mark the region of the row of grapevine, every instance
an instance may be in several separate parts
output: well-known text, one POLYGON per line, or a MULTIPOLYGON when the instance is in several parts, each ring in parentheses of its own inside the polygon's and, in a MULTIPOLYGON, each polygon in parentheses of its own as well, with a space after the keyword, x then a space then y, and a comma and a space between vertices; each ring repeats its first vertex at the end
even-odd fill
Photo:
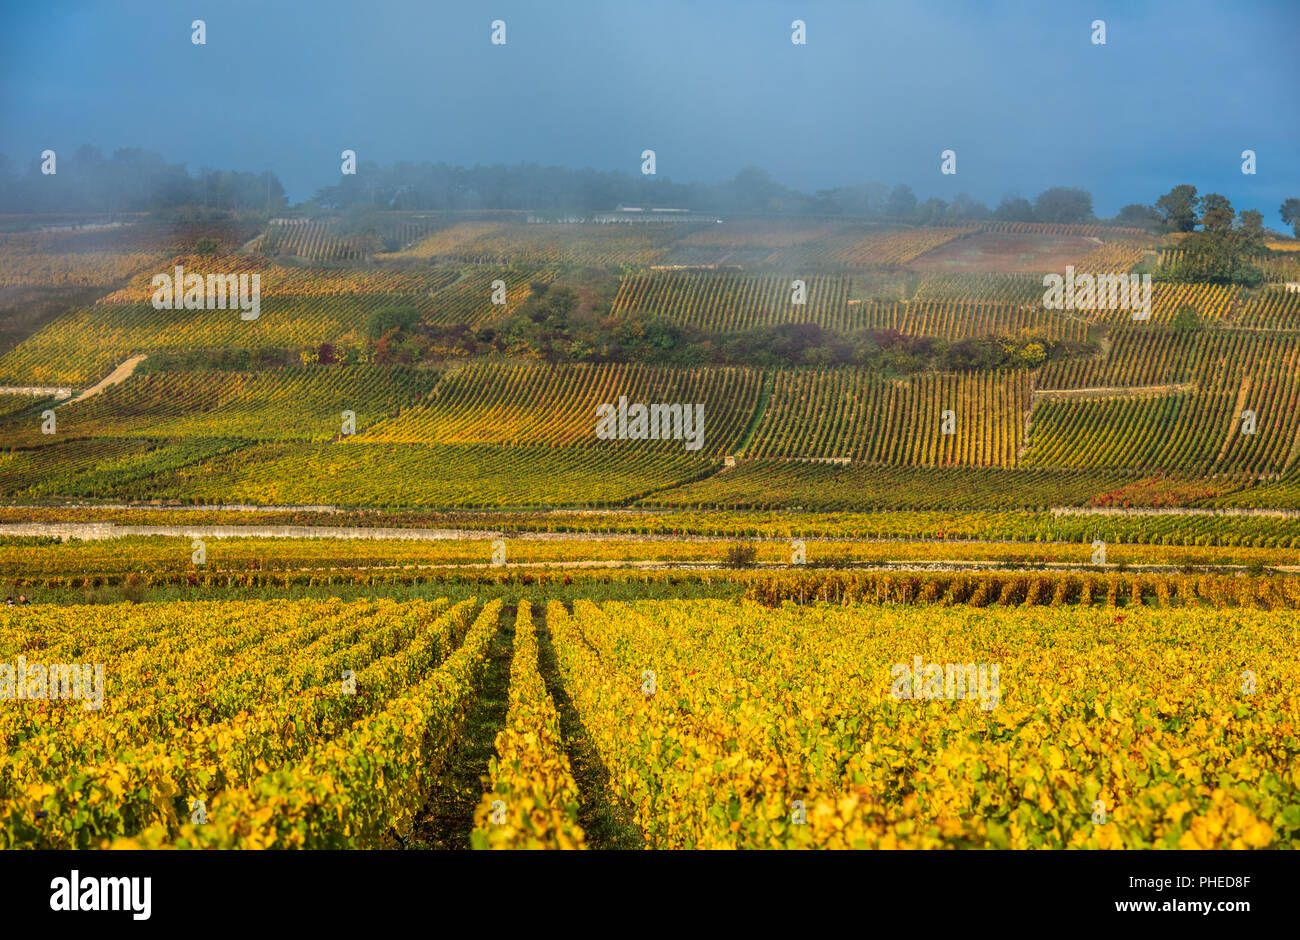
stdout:
POLYGON ((1267 280, 1277 282, 1300 283, 1300 254, 1293 252, 1276 252, 1267 258, 1261 259, 1258 263, 1267 280))
POLYGON ((504 316, 512 315, 531 294, 530 285, 535 282, 548 283, 554 278, 554 272, 548 269, 512 267, 503 269, 498 267, 473 267, 462 271, 459 278, 433 292, 426 298, 413 298, 413 305, 423 313, 425 322, 439 324, 462 324, 476 325, 504 316), (505 304, 495 304, 492 300, 494 289, 493 284, 499 280, 505 283, 505 304))
POLYGON ((864 233, 850 241, 842 238, 845 243, 831 246, 824 257, 827 262, 851 267, 902 266, 924 254, 950 242, 978 232, 979 228, 968 226, 917 228, 894 231, 864 233))
POLYGON ((1297 333, 1268 333, 1233 330, 1182 332, 1156 327, 1133 326, 1114 330, 1106 355, 1085 359, 1059 360, 1044 367, 1038 386, 1045 390, 1167 385, 1196 382, 1207 388, 1234 389, 1244 375, 1272 363, 1289 361, 1300 338, 1297 333))
POLYGON ((801 604, 832 601, 840 604, 931 605, 941 608, 1023 607, 1077 608, 1104 607, 1142 611, 1147 607, 1178 609, 1177 616, 1222 616, 1223 608, 1249 608, 1280 611, 1300 609, 1300 585, 1292 578, 1243 577, 1239 575, 1102 574, 1005 572, 953 573, 910 573, 863 571, 848 573, 810 572, 749 580, 745 597, 773 607, 790 600, 801 604))
POLYGON ((364 231, 345 232, 336 220, 285 219, 273 220, 255 245, 261 253, 270 256, 284 256, 331 262, 363 259, 382 253, 386 241, 400 247, 419 240, 438 227, 440 223, 431 219, 406 216, 399 216, 364 231))
POLYGON ((1143 386, 1189 382, 1192 376, 1190 364, 1203 341, 1199 334, 1177 333, 1168 329, 1137 326, 1129 328, 1120 326, 1111 333, 1109 349, 1104 355, 1056 360, 1044 365, 1038 385, 1042 389, 1077 389, 1122 386, 1143 386))
POLYGON ((351 440, 343 444, 284 442, 257 444, 226 438, 167 441, 101 438, 12 453, 0 467, 0 492, 16 500, 82 499, 112 501, 157 499, 207 505, 228 503, 299 506, 474 508, 511 507, 601 507, 626 504, 659 490, 705 477, 719 469, 720 461, 674 448, 648 447, 641 441, 612 442, 600 447, 374 444, 351 440))
POLYGON ((1195 474, 1222 473, 1279 474, 1294 461, 1300 423, 1300 340, 1294 335, 1224 331, 1154 339, 1158 334, 1121 344, 1128 356, 1115 356, 1121 342, 1112 349, 1109 365, 1121 367, 1107 376, 1118 384, 1138 378, 1156 378, 1151 371, 1141 372, 1135 367, 1150 366, 1162 353, 1173 372, 1165 378, 1195 382, 1195 390, 1149 397, 1110 396, 1100 399, 1041 402, 1035 410, 1025 465, 1124 467, 1143 470, 1173 470, 1195 474), (1254 421, 1249 426, 1243 415, 1249 410, 1254 421))
POLYGON ((1144 243, 1132 240, 1116 240, 1106 242, 1077 260, 1074 265, 1078 272, 1096 274, 1128 274, 1139 264, 1145 260, 1148 250, 1144 243))
POLYGON ((1268 330, 1300 330, 1300 290, 1274 286, 1240 295, 1239 308, 1233 318, 1233 325, 1245 328, 1268 330))
POLYGON ((445 771, 464 732, 472 705, 480 693, 492 639, 499 629, 500 598, 486 603, 463 638, 463 643, 435 669, 427 668, 405 678, 380 710, 356 722, 343 734, 317 744, 294 762, 274 769, 262 764, 263 773, 243 786, 217 793, 206 821, 174 827, 152 826, 136 838, 114 840, 113 848, 171 845, 181 848, 379 848, 396 844, 393 834, 408 836, 432 786, 445 771))
POLYGON ((952 340, 972 338, 1034 336, 1053 341, 1085 342, 1088 334, 1088 322, 1064 312, 996 303, 953 300, 934 301, 918 299, 907 303, 879 304, 863 304, 857 315, 857 328, 895 331, 914 336, 939 337, 952 340))
POLYGON ((980 224, 980 230, 993 233, 1028 234, 1085 237, 1106 237, 1118 239, 1146 239, 1150 236, 1144 229, 1080 224, 1063 224, 1049 223, 985 221, 980 224))

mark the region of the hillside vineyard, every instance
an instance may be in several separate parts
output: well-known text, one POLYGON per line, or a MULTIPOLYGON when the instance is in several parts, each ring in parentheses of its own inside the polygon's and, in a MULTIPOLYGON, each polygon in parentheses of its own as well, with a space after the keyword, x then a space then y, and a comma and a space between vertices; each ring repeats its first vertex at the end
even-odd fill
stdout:
POLYGON ((1289 288, 1289 241, 1268 249, 1258 286, 1162 277, 1187 259, 1182 239, 1121 226, 994 222, 931 226, 758 218, 617 224, 468 213, 390 211, 363 232, 340 216, 195 223, 136 220, 108 239, 92 230, 0 234, 0 287, 69 300, 0 349, 0 573, 29 604, 0 608, 0 845, 37 849, 162 848, 857 848, 1295 848, 1300 842, 1294 609, 1300 606, 1300 292, 1289 288), (159 273, 180 282, 258 285, 258 316, 240 319, 240 303, 153 303, 159 273), (1085 276, 1141 287, 1136 305, 1044 303, 1045 288, 1085 276))

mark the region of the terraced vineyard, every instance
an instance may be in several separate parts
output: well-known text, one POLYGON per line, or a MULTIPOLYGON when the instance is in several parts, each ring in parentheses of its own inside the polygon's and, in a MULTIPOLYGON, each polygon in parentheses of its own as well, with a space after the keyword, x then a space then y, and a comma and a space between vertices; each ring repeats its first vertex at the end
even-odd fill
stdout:
MULTIPOLYGON (((706 272, 662 272, 623 279, 614 302, 614 310, 665 316, 679 323, 704 331, 733 332, 788 323, 814 323, 824 329, 845 332, 861 329, 892 330, 912 335, 956 339, 992 336, 1017 336, 1029 332, 1054 340, 1082 341, 1087 338, 1088 321, 1077 314, 1044 310, 1029 303, 1019 304, 930 299, 930 293, 955 293, 965 275, 939 275, 947 281, 923 279, 914 301, 887 303, 849 299, 860 290, 854 281, 844 277, 804 276, 805 304, 792 303, 792 277, 706 272)), ((1012 296, 1026 296, 1023 280, 1011 287, 1012 296)), ((990 285, 993 292, 1004 293, 1006 288, 990 285)), ((1041 302, 1041 286, 1033 300, 1041 302)))
POLYGON ((862 463, 843 464, 782 459, 753 459, 709 477, 645 497, 640 504, 655 507, 691 507, 723 509, 793 509, 812 512, 834 512, 858 510, 957 510, 1040 509, 1062 505, 1087 505, 1102 494, 1138 481, 1140 476, 1118 471, 952 467, 878 466, 862 463))
MULTIPOLYGON (((359 442, 576 446, 612 446, 614 442, 599 442, 596 435, 597 407, 602 404, 616 405, 625 396, 629 407, 637 403, 678 403, 686 407, 703 405, 704 424, 701 454, 723 454, 738 439, 757 402, 760 373, 745 369, 673 370, 633 364, 546 366, 519 366, 479 363, 453 373, 415 407, 380 423, 359 438, 359 442)), ((685 438, 659 439, 660 426, 652 429, 656 437, 646 439, 641 446, 654 451, 683 450, 685 438)))
POLYGON ((954 227, 941 227, 866 234, 830 252, 826 260, 851 267, 894 267, 901 266, 940 246, 978 231, 975 227, 958 226, 954 227))
MULTIPOLYGON (((233 437, 254 440, 300 440, 327 441, 341 437, 344 411, 351 411, 357 432, 411 404, 438 382, 438 372, 376 367, 311 366, 297 369, 248 373, 216 372, 166 372, 136 376, 83 403, 68 405, 58 411, 58 439, 90 437, 154 438, 233 437)), ((12 445, 29 447, 53 444, 52 436, 41 434, 37 421, 28 421, 19 427, 3 427, 3 434, 12 445)))
POLYGON ((53 494, 55 488, 74 495, 142 499, 152 491, 161 499, 203 504, 233 500, 255 504, 420 507, 593 507, 625 504, 664 488, 706 476, 716 471, 721 461, 683 451, 680 446, 650 449, 637 442, 608 442, 602 447, 554 447, 548 444, 506 447, 491 444, 423 445, 350 442, 342 444, 267 443, 206 457, 193 465, 150 468, 147 478, 79 477, 65 484, 39 476, 39 468, 26 460, 20 480, 31 484, 14 495, 53 494))
POLYGON ((1165 469, 1196 475, 1227 473, 1275 476, 1291 465, 1297 455, 1296 376, 1300 348, 1294 335, 1229 332, 1196 334, 1192 337, 1134 331, 1117 340, 1108 359, 1091 375, 1077 370, 1054 378, 1074 383, 1149 386, 1144 394, 1044 400, 1037 405, 1024 459, 1025 466, 1098 466, 1142 470, 1165 469), (1172 391, 1160 383, 1188 382, 1192 388, 1172 391), (1246 432, 1245 411, 1254 413, 1255 428, 1246 432))
POLYGON ((543 266, 566 264, 608 267, 649 265, 657 262, 669 245, 690 232, 690 226, 681 224, 591 225, 551 223, 538 224, 508 223, 493 226, 464 241, 449 236, 428 246, 443 249, 435 257, 476 264, 519 264, 543 266))
POLYGON ((133 304, 151 302, 157 289, 152 282, 153 275, 161 273, 173 275, 175 266, 183 267, 184 274, 259 275, 260 288, 265 295, 322 298, 364 294, 415 295, 431 293, 454 282, 458 276, 458 270, 400 266, 316 267, 281 264, 251 253, 247 254, 184 254, 174 256, 156 270, 141 274, 125 287, 102 298, 99 304, 133 304))
POLYGON ((376 294, 332 298, 329 302, 289 296, 264 296, 258 320, 242 320, 238 310, 157 310, 148 304, 103 304, 72 309, 0 358, 0 382, 15 385, 64 385, 86 389, 133 355, 181 351, 301 348, 305 345, 360 343, 369 315, 394 301, 376 294))
POLYGON ((705 272, 664 272, 623 279, 613 305, 615 311, 632 311, 668 317, 681 324, 708 331, 729 332, 793 322, 815 323, 827 329, 848 330, 853 317, 848 302, 850 287, 849 279, 814 276, 803 278, 806 294, 804 304, 793 304, 793 278, 705 272))
POLYGON ((364 249, 355 241, 335 234, 335 227, 329 222, 298 219, 273 222, 260 240, 259 249, 262 253, 272 256, 281 255, 321 261, 357 260, 365 255, 364 249))
POLYGON ((364 233, 346 233, 334 220, 283 219, 272 221, 257 242, 257 250, 268 256, 284 256, 305 259, 316 262, 330 262, 359 260, 381 252, 385 238, 403 246, 419 241, 441 224, 429 219, 405 219, 383 226, 381 230, 364 233))
POLYGON ((415 300, 415 305, 424 315, 424 320, 429 323, 478 325, 486 321, 513 314, 531 294, 530 286, 534 283, 549 283, 555 275, 552 271, 540 268, 500 267, 489 266, 464 269, 455 280, 431 292, 427 298, 421 297, 415 300), (493 283, 499 280, 505 283, 505 304, 494 304, 492 300, 494 290, 493 283))
POLYGON ((898 382, 883 380, 869 372, 843 371, 835 372, 778 372, 773 393, 747 455, 756 458, 785 458, 846 459, 874 464, 934 467, 959 466, 1013 466, 1029 396, 1028 373, 931 375, 898 382), (951 433, 944 432, 945 412, 951 412, 951 433))
POLYGON ((906 303, 882 304, 863 304, 857 313, 862 328, 895 331, 914 336, 937 337, 954 340, 997 336, 1010 337, 1031 336, 1054 341, 1085 342, 1088 338, 1089 322, 1067 312, 1032 308, 1028 306, 953 300, 937 301, 919 299, 906 303))
POLYGON ((1076 236, 1097 238, 1136 239, 1147 237, 1147 233, 1142 229, 1134 228, 1078 224, 986 221, 979 224, 982 231, 998 233, 1076 236))
POLYGON ((1034 275, 994 274, 928 273, 922 278, 915 292, 914 300, 941 300, 989 303, 1031 307, 1041 309, 1044 290, 1041 278, 1034 275))

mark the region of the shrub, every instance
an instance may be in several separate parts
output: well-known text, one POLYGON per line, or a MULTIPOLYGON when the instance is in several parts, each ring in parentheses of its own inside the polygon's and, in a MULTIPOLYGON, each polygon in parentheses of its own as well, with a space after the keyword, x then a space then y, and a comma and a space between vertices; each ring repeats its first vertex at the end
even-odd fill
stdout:
POLYGON ((121 590, 123 599, 135 603, 141 603, 145 598, 147 591, 147 584, 144 578, 136 572, 131 572, 124 581, 121 590))
POLYGON ((735 544, 726 548, 725 563, 728 567, 739 568, 745 568, 754 566, 757 553, 756 547, 751 544, 735 544))

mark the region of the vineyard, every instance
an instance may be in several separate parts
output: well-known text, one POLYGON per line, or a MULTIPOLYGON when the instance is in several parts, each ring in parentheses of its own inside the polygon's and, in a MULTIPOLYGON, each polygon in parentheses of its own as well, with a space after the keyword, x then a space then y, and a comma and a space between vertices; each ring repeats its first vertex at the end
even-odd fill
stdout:
MULTIPOLYGON (((351 538, 319 531, 310 538, 233 534, 186 525, 191 535, 123 535, 113 538, 75 540, 34 554, 30 542, 0 542, 0 573, 17 589, 51 599, 61 592, 124 584, 133 577, 145 590, 179 586, 196 594, 222 587, 251 588, 366 583, 424 584, 459 577, 489 577, 512 573, 581 575, 620 569, 650 573, 697 571, 723 579, 740 574, 727 560, 733 541, 727 538, 650 539, 585 537, 435 538, 351 538), (204 542, 202 564, 194 561, 194 539, 204 542)), ((1062 527, 1059 536, 1082 535, 1074 541, 1019 541, 880 539, 849 541, 822 538, 805 542, 803 570, 870 571, 952 567, 976 578, 997 567, 1013 567, 1055 574, 1085 571, 1099 580, 1132 566, 1144 566, 1143 577, 1167 579, 1176 568, 1215 572, 1251 569, 1300 558, 1278 546, 1222 546, 1201 537, 1195 545, 1123 543, 1126 528, 1103 520, 1062 527), (1107 562, 1093 564, 1091 543, 1094 536, 1106 536, 1107 562)), ((764 570, 787 576, 800 568, 792 562, 790 540, 768 539, 756 544, 752 575, 764 570)))
POLYGON ((827 329, 845 330, 850 328, 849 279, 812 276, 804 279, 806 294, 803 304, 792 303, 792 278, 752 276, 698 272, 675 272, 637 276, 623 280, 613 306, 615 311, 632 311, 665 316, 685 325, 703 330, 729 332, 788 322, 815 323, 827 329))
MULTIPOLYGON (((1154 285, 1151 321, 1134 321, 1128 311, 1046 310, 1039 274, 944 265, 944 252, 981 244, 1021 246, 1031 259, 1066 259, 1096 273, 1128 271, 1155 249, 1156 240, 1131 229, 993 222, 922 229, 820 220, 615 224, 524 222, 520 214, 401 213, 349 229, 330 217, 256 224, 156 223, 0 236, 0 273, 53 286, 67 280, 38 259, 84 265, 88 285, 105 257, 148 259, 145 268, 122 267, 99 299, 64 308, 0 356, 0 383, 25 391, 0 401, 0 498, 15 500, 161 500, 329 505, 429 511, 473 507, 801 507, 809 511, 1177 505, 1300 507, 1300 426, 1294 421, 1298 293, 1276 284, 1254 289, 1199 283, 1154 285), (495 359, 496 350, 552 357, 517 344, 505 327, 541 283, 570 285, 577 265, 588 266, 576 290, 588 317, 637 322, 662 317, 700 337, 696 365, 646 365, 609 346, 587 346, 587 363, 495 359), (851 361, 857 347, 901 345, 866 366, 788 369, 729 365, 728 334, 803 323, 834 333, 835 361, 851 361), (255 321, 230 310, 155 310, 152 277, 180 265, 191 273, 258 274, 264 296, 255 321), (594 435, 597 406, 627 403, 700 404, 706 417, 701 451, 686 451, 684 437, 601 440, 594 435), (86 401, 50 400, 50 388, 88 389, 125 361, 149 356, 134 376, 86 401), (377 343, 395 311, 422 321, 425 361, 411 355, 401 330, 377 343), (689 256, 716 270, 667 270, 689 256), (364 257, 334 251, 356 236, 364 257), (52 406, 58 422, 53 434, 43 413, 52 406)), ((1172 237, 1162 244, 1164 264, 1182 249, 1172 237)))
POLYGON ((958 466, 1010 466, 1015 463, 1029 391, 1027 373, 936 375, 896 382, 881 379, 868 372, 778 372, 773 394, 747 455, 756 458, 842 458, 874 464, 935 467, 958 466), (944 432, 945 412, 950 412, 951 433, 944 432))
POLYGON ((331 223, 301 219, 276 221, 269 226, 267 231, 259 240, 258 249, 268 256, 281 255, 309 259, 315 261, 360 260, 365 254, 364 248, 356 241, 336 235, 331 223))
MULTIPOLYGON (((656 263, 669 245, 690 231, 688 226, 676 224, 598 225, 548 223, 504 223, 494 225, 465 240, 449 237, 430 245, 430 249, 442 248, 428 256, 452 261, 476 264, 518 264, 542 266, 565 264, 607 267, 647 265, 656 263)), ((429 249, 417 248, 422 254, 429 249)))
POLYGON ((378 295, 362 295, 321 300, 288 296, 263 296, 259 319, 243 321, 238 310, 156 310, 149 304, 102 304, 72 309, 0 358, 0 382, 15 385, 66 385, 86 389, 132 355, 180 351, 278 349, 333 343, 360 342, 368 315, 393 301, 378 295))
POLYGON ((752 847, 1283 848, 1300 841, 1294 686, 1296 633, 1287 613, 1238 610, 1231 627, 1204 605, 1138 611, 1116 621, 1088 608, 848 606, 774 609, 738 600, 541 603, 521 597, 512 615, 499 600, 225 601, 121 607, 0 612, 0 656, 102 664, 101 678, 78 687, 85 702, 22 700, 0 716, 6 749, 0 808, 6 847, 383 847, 422 835, 426 803, 463 756, 469 713, 485 682, 489 648, 498 636, 510 644, 509 709, 497 733, 469 843, 477 847, 605 847, 587 832, 593 805, 627 820, 627 838, 649 848, 752 847), (556 705, 557 693, 571 707, 607 777, 593 777, 556 705), (918 657, 940 669, 935 687, 928 670, 901 684, 897 675, 918 657), (1243 662, 1257 682, 1243 693, 1243 662), (1094 822, 1097 799, 1106 806, 1106 823, 1094 822))
POLYGON ((1154 385, 1150 394, 1122 394, 1123 388, 1096 397, 1041 401, 1036 404, 1023 462, 1027 466, 1085 466, 1147 470, 1171 470, 1193 476, 1219 474, 1277 475, 1292 465, 1297 454, 1296 395, 1297 345, 1295 336, 1238 332, 1202 333, 1189 337, 1137 332, 1123 336, 1094 374, 1059 375, 1060 379, 1087 385, 1154 385), (1191 382, 1190 390, 1170 391, 1160 383, 1191 382), (1246 411, 1254 415, 1254 427, 1248 428, 1246 411))
POLYGON ((894 466, 884 467, 863 463, 842 464, 784 459, 746 459, 720 473, 665 491, 647 495, 639 504, 649 507, 680 507, 747 510, 790 509, 812 512, 838 512, 854 510, 1040 510, 1055 506, 1087 506, 1103 495, 1144 478, 1130 472, 1083 469, 1068 470, 1032 468, 894 466))
MULTIPOLYGON (((803 304, 793 303, 793 278, 709 272, 662 272, 623 279, 614 302, 614 310, 664 316, 682 325, 705 331, 725 333, 789 323, 813 323, 824 329, 845 332, 862 329, 895 331, 911 335, 956 339, 1035 334, 1047 339, 1081 342, 1087 339, 1089 322, 1076 314, 1041 309, 1042 290, 1017 279, 1011 286, 991 283, 982 276, 946 275, 930 276, 921 281, 914 300, 907 302, 862 301, 849 298, 864 291, 853 278, 812 275, 802 278, 805 292, 803 304), (1024 303, 961 300, 943 296, 966 292, 962 281, 983 282, 991 295, 1021 299, 1024 303)), ((972 292, 980 293, 978 282, 972 292)))
POLYGON ((332 220, 287 219, 273 220, 254 244, 255 250, 270 257, 281 256, 306 259, 315 262, 357 261, 378 254, 383 250, 385 240, 400 248, 423 239, 440 224, 422 217, 418 219, 402 219, 378 229, 361 232, 345 232, 332 220))
MULTIPOLYGON (((59 409, 60 437, 143 437, 154 438, 231 437, 258 440, 303 440, 328 441, 342 435, 343 411, 352 411, 357 431, 412 404, 437 383, 439 373, 387 368, 318 365, 272 372, 164 372, 135 376, 94 398, 59 409)), ((31 447, 52 444, 52 436, 40 434, 39 421, 33 420, 3 428, 4 437, 15 446, 31 447)))
POLYGON ((552 507, 621 505, 666 487, 703 477, 718 469, 718 462, 674 448, 648 450, 634 442, 613 442, 601 447, 554 447, 547 444, 511 447, 484 444, 448 445, 403 445, 350 441, 342 445, 288 443, 251 446, 171 467, 151 467, 145 479, 126 474, 119 481, 109 474, 82 473, 67 481, 38 479, 13 495, 20 497, 59 492, 91 498, 153 498, 203 504, 234 500, 254 504, 419 507, 552 507))
MULTIPOLYGON (((631 403, 679 403, 704 406, 703 454, 723 454, 738 438, 753 410, 758 393, 760 374, 750 369, 674 370, 626 364, 550 366, 511 366, 485 363, 470 365, 446 377, 418 406, 380 423, 359 438, 359 442, 457 444, 548 445, 553 447, 597 445, 596 418, 598 404, 617 404, 621 395, 631 403)), ((659 439, 657 426, 654 440, 646 439, 644 447, 659 451, 683 449, 683 440, 659 439)))
POLYGON ((1007 304, 951 300, 939 301, 918 299, 907 303, 863 304, 858 314, 860 327, 874 330, 893 331, 920 337, 938 337, 951 340, 1000 336, 1005 337, 1030 336, 1047 340, 1083 343, 1088 339, 1088 322, 1068 313, 1007 304))

